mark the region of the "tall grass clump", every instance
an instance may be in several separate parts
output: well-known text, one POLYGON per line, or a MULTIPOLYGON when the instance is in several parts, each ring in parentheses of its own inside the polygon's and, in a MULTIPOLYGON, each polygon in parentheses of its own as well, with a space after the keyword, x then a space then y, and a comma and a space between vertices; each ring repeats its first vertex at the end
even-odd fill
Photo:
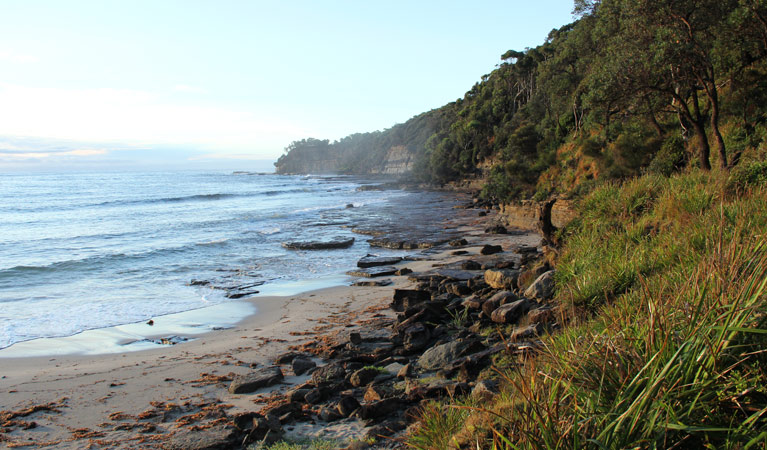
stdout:
POLYGON ((499 449, 652 449, 671 448, 746 449, 767 448, 767 188, 756 181, 735 191, 726 175, 695 171, 667 178, 651 174, 619 185, 613 184, 597 188, 580 202, 580 218, 567 230, 558 270, 557 300, 568 310, 578 311, 568 326, 545 340, 542 351, 501 374, 506 386, 500 396, 474 413, 491 419, 490 436, 477 447, 499 449))

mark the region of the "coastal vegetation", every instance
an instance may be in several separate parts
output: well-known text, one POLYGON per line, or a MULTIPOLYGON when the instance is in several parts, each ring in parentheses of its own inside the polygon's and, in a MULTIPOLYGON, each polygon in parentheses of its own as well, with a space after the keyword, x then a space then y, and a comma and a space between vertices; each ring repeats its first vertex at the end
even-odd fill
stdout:
POLYGON ((761 0, 641 0, 576 0, 574 12, 579 19, 551 32, 541 46, 504 53, 497 68, 483 77, 462 98, 383 131, 355 134, 334 142, 308 139, 292 143, 276 164, 278 172, 294 172, 308 153, 335 160, 335 170, 347 173, 378 172, 392 148, 406 148, 413 158, 412 179, 439 184, 474 178, 486 180, 483 197, 500 203, 536 196, 539 200, 552 195, 572 196, 590 190, 598 181, 619 180, 649 172, 668 175, 690 165, 707 170, 714 166, 727 170, 738 165, 745 154, 759 148, 764 137, 767 108, 767 3, 761 0))
POLYGON ((596 188, 579 202, 579 217, 567 228, 564 245, 557 267, 557 286, 552 304, 558 305, 564 328, 544 339, 537 355, 496 362, 496 370, 484 376, 502 379, 502 391, 487 402, 458 399, 423 409, 422 426, 411 439, 411 446, 418 449, 461 448, 535 449, 576 448, 763 448, 767 443, 767 379, 765 349, 767 342, 767 246, 767 189, 765 164, 755 163, 726 174, 694 170, 669 177, 646 175, 622 184, 609 183, 596 188))
MULTIPOLYGON (((393 147, 406 147, 415 161, 409 173, 412 181, 443 184, 480 180, 482 200, 495 205, 531 199, 571 198, 578 217, 554 236, 558 247, 546 258, 556 266, 554 304, 562 328, 542 339, 538 352, 496 357, 494 370, 481 373, 480 378, 501 380, 500 393, 482 401, 467 395, 422 406, 419 425, 406 441, 412 449, 474 448, 517 449, 589 448, 767 448, 767 241, 767 147, 767 1, 757 0, 575 0, 576 21, 552 32, 541 46, 503 54, 501 64, 472 87, 463 98, 384 131, 354 135, 324 146, 329 158, 337 158, 339 171, 350 173, 378 172, 393 147)), ((278 171, 289 167, 305 144, 296 141, 277 163, 278 171)))

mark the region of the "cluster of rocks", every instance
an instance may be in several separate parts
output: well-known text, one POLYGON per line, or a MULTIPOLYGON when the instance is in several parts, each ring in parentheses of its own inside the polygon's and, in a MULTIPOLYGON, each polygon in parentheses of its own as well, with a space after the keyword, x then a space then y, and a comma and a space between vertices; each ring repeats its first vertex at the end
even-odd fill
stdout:
MULTIPOLYGON (((243 445, 274 442, 282 438, 284 431, 299 422, 326 423, 341 421, 362 421, 368 428, 368 437, 379 439, 395 436, 416 420, 425 401, 468 394, 485 398, 497 392, 497 385, 488 366, 499 363, 497 356, 508 356, 505 364, 511 364, 539 348, 539 335, 559 326, 556 308, 546 303, 553 291, 553 273, 541 259, 536 247, 518 247, 507 253, 499 246, 485 245, 479 254, 433 270, 408 275, 414 286, 407 289, 395 289, 390 306, 396 313, 396 318, 379 317, 358 332, 344 331, 307 343, 276 359, 273 365, 233 379, 228 391, 234 394, 248 393, 282 382, 285 374, 311 374, 309 379, 272 398, 272 402, 260 411, 236 416, 234 423, 243 445), (499 326, 507 328, 502 334, 495 331, 499 326)), ((393 262, 370 258, 360 264, 369 268, 393 262)), ((466 245, 466 240, 452 242, 453 247, 466 245)))

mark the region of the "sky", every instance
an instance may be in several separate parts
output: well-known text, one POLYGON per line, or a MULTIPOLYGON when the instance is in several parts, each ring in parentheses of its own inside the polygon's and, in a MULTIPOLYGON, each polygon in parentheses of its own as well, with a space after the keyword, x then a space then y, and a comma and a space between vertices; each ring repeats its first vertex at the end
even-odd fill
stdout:
POLYGON ((499 56, 509 49, 521 50, 541 44, 550 31, 572 21, 572 0, 504 1, 299 0, 294 1, 226 0, 0 0, 0 171, 145 168, 224 168, 238 170, 268 170, 290 142, 308 137, 335 140, 353 133, 386 129, 413 116, 458 99, 501 61, 499 56))

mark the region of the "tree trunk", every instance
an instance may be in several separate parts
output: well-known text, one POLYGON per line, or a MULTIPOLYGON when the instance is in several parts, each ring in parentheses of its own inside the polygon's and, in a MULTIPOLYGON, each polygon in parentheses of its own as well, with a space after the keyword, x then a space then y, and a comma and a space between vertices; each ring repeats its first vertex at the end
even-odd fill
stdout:
POLYGON ((692 94, 693 107, 695 115, 691 120, 693 127, 695 130, 698 141, 698 148, 700 165, 702 170, 711 170, 710 159, 710 148, 705 130, 704 121, 704 117, 702 117, 698 100, 697 90, 693 89, 692 94))
POLYGON ((720 159, 720 167, 725 170, 729 168, 726 149, 724 141, 719 129, 719 107, 718 96, 715 84, 707 91, 711 101, 711 125, 720 159))

